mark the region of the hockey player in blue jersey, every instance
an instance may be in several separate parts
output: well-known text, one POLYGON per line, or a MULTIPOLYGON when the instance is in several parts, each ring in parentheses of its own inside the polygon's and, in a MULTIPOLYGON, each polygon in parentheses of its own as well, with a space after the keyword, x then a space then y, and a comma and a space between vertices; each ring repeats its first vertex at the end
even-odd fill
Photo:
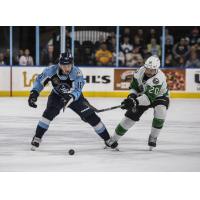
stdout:
POLYGON ((31 150, 35 150, 39 147, 42 138, 45 133, 48 129, 51 122, 60 112, 63 109, 68 107, 78 114, 83 121, 90 124, 94 129, 97 134, 102 138, 107 146, 112 148, 116 148, 117 143, 109 145, 110 136, 105 126, 97 114, 90 108, 84 103, 88 101, 84 97, 82 93, 82 89, 85 82, 83 78, 83 74, 79 68, 73 65, 73 58, 69 50, 66 52, 61 54, 59 59, 59 63, 50 67, 44 69, 44 71, 37 77, 29 96, 28 102, 30 107, 37 108, 36 102, 39 95, 45 86, 49 81, 52 83, 53 88, 48 98, 47 106, 37 126, 36 131, 31 143, 32 147, 31 150))

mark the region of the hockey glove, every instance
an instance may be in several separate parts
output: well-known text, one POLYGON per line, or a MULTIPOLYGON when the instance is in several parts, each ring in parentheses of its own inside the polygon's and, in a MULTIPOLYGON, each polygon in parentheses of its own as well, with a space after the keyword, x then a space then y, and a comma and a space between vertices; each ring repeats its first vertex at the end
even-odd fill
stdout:
POLYGON ((131 98, 136 99, 137 97, 137 95, 133 93, 130 93, 127 97, 127 98, 131 98))
POLYGON ((122 107, 121 106, 122 109, 131 110, 135 110, 138 104, 138 102, 136 98, 131 98, 133 97, 128 96, 128 98, 126 99, 121 103, 122 107))
POLYGON ((39 93, 37 91, 33 90, 30 92, 29 100, 28 98, 28 103, 30 107, 37 108, 37 105, 34 103, 36 102, 39 95, 39 93))

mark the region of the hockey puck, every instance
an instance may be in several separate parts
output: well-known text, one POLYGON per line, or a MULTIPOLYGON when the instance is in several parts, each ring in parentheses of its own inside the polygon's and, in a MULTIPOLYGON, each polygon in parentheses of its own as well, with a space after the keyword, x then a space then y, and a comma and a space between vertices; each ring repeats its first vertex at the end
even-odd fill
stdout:
POLYGON ((68 151, 69 155, 74 155, 75 153, 76 152, 72 149, 71 149, 68 151))

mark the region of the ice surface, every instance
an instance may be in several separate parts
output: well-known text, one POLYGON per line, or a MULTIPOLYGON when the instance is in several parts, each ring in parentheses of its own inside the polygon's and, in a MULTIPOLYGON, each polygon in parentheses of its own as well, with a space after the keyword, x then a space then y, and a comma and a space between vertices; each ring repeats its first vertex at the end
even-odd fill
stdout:
MULTIPOLYGON (((52 123, 48 131, 44 137, 41 146, 38 151, 34 152, 30 151, 30 143, 36 127, 46 105, 47 98, 39 98, 38 103, 38 109, 33 109, 27 106, 27 98, 0 98, 0 171, 200 171, 200 100, 196 99, 173 99, 169 110, 164 128, 159 138, 157 147, 153 152, 148 151, 147 141, 151 125, 153 110, 147 111, 136 125, 130 129, 120 141, 120 152, 103 149, 104 144, 89 125, 81 121, 79 117, 69 109, 66 109, 65 113, 61 113, 52 123), (71 148, 75 149, 76 153, 74 156, 69 156, 67 152, 71 148)), ((103 121, 112 135, 117 124, 122 119, 124 112, 120 109, 109 111, 100 114, 103 121)), ((120 104, 121 98, 88 98, 91 103, 100 109, 103 108, 120 104)))

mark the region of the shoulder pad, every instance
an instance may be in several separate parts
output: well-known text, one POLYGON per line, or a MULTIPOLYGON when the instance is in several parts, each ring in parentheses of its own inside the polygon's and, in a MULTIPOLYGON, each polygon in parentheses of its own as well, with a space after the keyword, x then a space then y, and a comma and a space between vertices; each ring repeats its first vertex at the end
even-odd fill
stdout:
POLYGON ((77 67, 74 66, 73 69, 73 74, 78 77, 84 76, 83 75, 83 74, 81 70, 77 67))
POLYGON ((153 86, 162 85, 164 81, 165 83, 166 79, 165 76, 160 70, 156 75, 151 78, 147 80, 147 84, 151 86, 153 86))
POLYGON ((134 76, 136 78, 138 78, 143 75, 144 71, 145 71, 144 67, 141 67, 135 71, 134 76))
POLYGON ((58 66, 56 65, 51 65, 53 66, 46 67, 44 70, 45 74, 50 77, 54 75, 57 71, 58 66))

